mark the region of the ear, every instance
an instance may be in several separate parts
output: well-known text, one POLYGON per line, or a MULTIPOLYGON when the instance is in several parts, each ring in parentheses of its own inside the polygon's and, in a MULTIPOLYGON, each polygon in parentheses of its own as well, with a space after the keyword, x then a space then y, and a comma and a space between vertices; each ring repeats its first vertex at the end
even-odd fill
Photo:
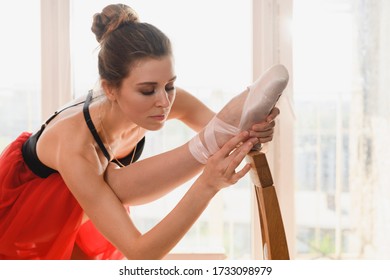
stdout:
POLYGON ((101 80, 101 85, 104 91, 107 98, 111 101, 116 101, 116 91, 114 86, 110 85, 108 81, 104 79, 101 80))

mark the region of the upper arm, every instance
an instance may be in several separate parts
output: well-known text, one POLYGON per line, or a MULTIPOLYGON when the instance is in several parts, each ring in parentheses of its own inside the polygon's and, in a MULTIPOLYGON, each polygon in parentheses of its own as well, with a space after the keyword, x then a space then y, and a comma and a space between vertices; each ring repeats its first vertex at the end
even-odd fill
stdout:
POLYGON ((178 119, 187 125, 191 128, 196 131, 200 131, 211 119, 215 114, 214 112, 198 99, 194 96, 180 88, 177 88, 175 101, 172 107, 171 112, 169 116, 170 119, 178 119))
POLYGON ((132 248, 137 238, 141 235, 132 222, 126 210, 116 195, 105 181, 103 176, 104 170, 99 161, 95 151, 87 151, 82 155, 71 151, 61 156, 61 151, 58 159, 62 159, 59 165, 59 171, 65 183, 92 222, 101 233, 122 252, 126 255, 129 249, 132 248))

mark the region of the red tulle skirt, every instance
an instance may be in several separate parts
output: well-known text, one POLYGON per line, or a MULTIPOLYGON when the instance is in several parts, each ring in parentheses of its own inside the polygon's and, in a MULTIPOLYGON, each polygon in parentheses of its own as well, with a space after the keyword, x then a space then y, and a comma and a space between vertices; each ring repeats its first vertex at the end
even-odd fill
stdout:
POLYGON ((90 221, 81 225, 83 211, 79 204, 65 184, 60 174, 56 173, 46 178, 40 178, 33 173, 24 162, 21 149, 23 144, 32 133, 24 132, 4 150, 0 157, 0 259, 70 259, 75 243, 90 259, 122 259, 123 255, 99 233, 90 221))

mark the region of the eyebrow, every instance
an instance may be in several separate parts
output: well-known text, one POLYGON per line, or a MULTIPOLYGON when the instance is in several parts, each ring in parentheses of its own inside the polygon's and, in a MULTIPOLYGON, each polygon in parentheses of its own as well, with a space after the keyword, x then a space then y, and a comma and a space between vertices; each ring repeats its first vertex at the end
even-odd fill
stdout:
MULTIPOLYGON (((142 83, 137 83, 137 85, 155 85, 159 83, 156 82, 140 82, 142 83)), ((171 78, 168 82, 172 82, 172 81, 176 80, 177 76, 175 76, 171 78)))

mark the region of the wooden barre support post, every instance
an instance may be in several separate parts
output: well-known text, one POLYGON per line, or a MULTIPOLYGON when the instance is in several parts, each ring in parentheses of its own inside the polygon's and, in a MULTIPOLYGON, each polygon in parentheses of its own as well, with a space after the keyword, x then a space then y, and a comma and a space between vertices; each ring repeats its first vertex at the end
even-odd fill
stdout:
POLYGON ((273 260, 286 260, 290 259, 286 237, 282 218, 277 196, 272 177, 266 157, 264 153, 257 151, 253 151, 248 154, 247 159, 251 164, 252 168, 250 172, 251 178, 254 184, 260 221, 262 239, 263 253, 264 259, 273 260))

